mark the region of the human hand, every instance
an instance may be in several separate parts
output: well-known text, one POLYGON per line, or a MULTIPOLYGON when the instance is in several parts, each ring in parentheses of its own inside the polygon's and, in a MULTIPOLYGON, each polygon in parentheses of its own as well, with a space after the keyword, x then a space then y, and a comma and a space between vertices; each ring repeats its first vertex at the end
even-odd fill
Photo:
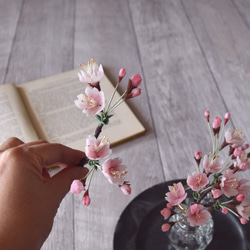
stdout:
POLYGON ((60 144, 50 143, 39 141, 31 142, 26 144, 16 138, 10 138, 0 146, 0 243, 1 249, 26 249, 40 249, 43 243, 50 233, 56 213, 61 201, 69 190, 71 183, 74 179, 81 179, 87 174, 88 169, 77 166, 77 164, 85 155, 83 152, 69 148, 60 144), (63 168, 60 172, 52 177, 49 176, 47 168, 53 165, 57 165, 63 168))

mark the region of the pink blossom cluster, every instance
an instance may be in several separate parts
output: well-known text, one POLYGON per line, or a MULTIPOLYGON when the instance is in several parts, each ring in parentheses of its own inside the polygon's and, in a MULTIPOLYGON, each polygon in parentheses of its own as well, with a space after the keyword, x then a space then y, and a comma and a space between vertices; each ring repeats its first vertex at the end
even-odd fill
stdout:
MULTIPOLYGON (((192 174, 188 174, 185 189, 181 182, 172 184, 174 185, 169 187, 169 192, 166 193, 167 206, 160 212, 166 221, 179 210, 181 213, 185 213, 187 220, 191 226, 198 226, 206 224, 208 220, 211 216, 209 210, 213 208, 220 211, 225 214, 230 212, 237 216, 242 224, 248 223, 250 215, 250 186, 246 185, 248 180, 240 178, 239 173, 243 172, 250 169, 250 153, 245 151, 250 147, 245 142, 245 138, 239 130, 225 129, 230 117, 230 113, 225 114, 223 124, 221 118, 216 116, 210 125, 210 111, 206 110, 204 114, 208 123, 212 140, 213 148, 212 152, 203 156, 200 151, 195 151, 194 158, 197 164, 197 169, 192 174), (187 190, 192 190, 194 198, 190 205, 186 203, 187 190), (227 159, 221 159, 222 153, 228 147, 227 159), (203 199, 209 195, 211 202, 203 205, 203 199)), ((175 222, 167 222, 162 225, 162 231, 169 231, 175 222)))
MULTIPOLYGON (((79 94, 75 103, 76 107, 88 116, 92 116, 95 115, 99 122, 94 135, 89 135, 86 141, 85 151, 86 156, 83 162, 87 162, 91 168, 87 176, 81 180, 74 180, 70 189, 73 194, 78 195, 82 192, 84 192, 82 201, 83 205, 89 205, 91 201, 89 194, 89 189, 93 174, 95 170, 99 169, 111 184, 118 186, 125 195, 131 194, 131 188, 129 182, 125 180, 126 171, 127 167, 122 164, 122 160, 119 158, 108 158, 112 152, 108 138, 104 137, 99 138, 103 126, 108 124, 110 119, 113 115, 111 114, 115 108, 128 99, 136 97, 141 94, 141 90, 139 86, 142 80, 140 74, 136 74, 129 79, 127 88, 120 98, 114 101, 113 99, 115 95, 113 93, 108 103, 107 107, 105 107, 105 98, 104 93, 101 89, 101 81, 104 76, 104 73, 102 65, 98 65, 92 58, 87 65, 81 64, 82 68, 78 75, 80 81, 88 84, 85 90, 85 94, 79 94), (86 181, 89 176, 88 184, 86 186, 86 181), (102 163, 99 161, 105 161, 102 163)), ((118 85, 125 76, 126 72, 125 68, 121 68, 119 72, 119 79, 114 91, 114 93, 117 89, 118 85)))

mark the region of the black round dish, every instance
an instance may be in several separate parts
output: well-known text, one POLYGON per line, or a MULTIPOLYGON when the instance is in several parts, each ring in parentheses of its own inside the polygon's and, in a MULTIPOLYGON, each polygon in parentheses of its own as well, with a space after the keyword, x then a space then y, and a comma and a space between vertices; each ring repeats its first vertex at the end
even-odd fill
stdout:
MULTIPOLYGON (((174 248, 169 243, 167 235, 161 231, 161 226, 164 222, 164 218, 160 215, 160 211, 166 206, 165 193, 168 192, 168 186, 180 181, 184 183, 184 180, 173 180, 156 185, 146 190, 133 199, 125 209, 119 219, 115 230, 113 246, 115 250, 171 250, 174 248)), ((250 223, 243 225, 240 223, 238 218, 230 213, 225 215, 220 212, 213 211, 212 215, 214 220, 214 236, 212 241, 206 249, 209 250, 220 250, 224 249, 231 250, 250 250, 250 223)))

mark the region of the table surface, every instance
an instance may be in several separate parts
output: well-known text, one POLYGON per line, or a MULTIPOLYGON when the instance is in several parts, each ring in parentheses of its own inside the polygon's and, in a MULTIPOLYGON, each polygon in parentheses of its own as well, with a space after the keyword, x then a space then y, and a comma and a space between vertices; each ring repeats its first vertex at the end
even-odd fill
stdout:
POLYGON ((42 248, 43 250, 68 249, 109 250, 113 248, 113 238, 115 227, 120 215, 126 206, 133 198, 146 189, 161 182, 178 178, 185 178, 189 172, 193 171, 195 164, 192 156, 196 150, 209 151, 211 147, 210 138, 204 114, 205 109, 209 108, 213 117, 217 115, 222 116, 228 111, 232 114, 230 125, 243 131, 248 139, 250 135, 250 26, 250 0, 109 0, 103 1, 93 0, 89 1, 75 0, 0 0, 0 84, 12 82, 19 84, 73 69, 93 57, 96 61, 103 64, 107 75, 114 82, 120 68, 125 67, 128 75, 141 73, 143 80, 141 97, 130 101, 129 105, 147 129, 147 134, 113 148, 113 155, 122 157, 124 162, 129 168, 128 178, 132 184, 132 195, 123 196, 119 189, 106 183, 101 173, 96 175, 91 188, 92 204, 88 207, 81 206, 81 198, 68 194, 63 201, 58 211, 52 232, 42 248))

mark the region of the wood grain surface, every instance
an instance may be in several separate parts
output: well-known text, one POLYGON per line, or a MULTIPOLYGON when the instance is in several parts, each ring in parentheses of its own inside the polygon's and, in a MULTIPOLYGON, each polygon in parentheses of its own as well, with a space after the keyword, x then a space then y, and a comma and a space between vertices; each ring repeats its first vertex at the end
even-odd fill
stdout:
MULTIPOLYGON (((58 211, 52 232, 42 248, 44 250, 79 250, 83 249, 94 250, 111 250, 113 246, 113 237, 116 224, 122 211, 131 200, 144 190, 163 181, 186 177, 188 173, 194 170, 193 154, 197 149, 206 152, 211 150, 210 136, 203 113, 209 107, 213 118, 216 115, 223 116, 228 110, 232 116, 230 125, 243 131, 247 138, 250 138, 250 18, 250 2, 246 0, 109 0, 103 1, 93 0, 0 0, 0 84, 12 82, 18 84, 63 72, 78 67, 80 63, 86 62, 93 57, 97 62, 102 63, 108 77, 115 83, 120 68, 125 67, 128 75, 139 73, 143 76, 142 97, 129 101, 129 105, 147 129, 147 134, 113 148, 113 155, 122 157, 124 162, 129 168, 128 178, 132 184, 132 196, 125 196, 115 187, 110 185, 103 177, 101 173, 96 174, 90 190, 92 201, 90 207, 82 207, 81 198, 68 194, 63 201, 58 211)), ((121 91, 127 88, 125 84, 119 87, 121 91)), ((249 172, 246 176, 250 178, 249 172)))

